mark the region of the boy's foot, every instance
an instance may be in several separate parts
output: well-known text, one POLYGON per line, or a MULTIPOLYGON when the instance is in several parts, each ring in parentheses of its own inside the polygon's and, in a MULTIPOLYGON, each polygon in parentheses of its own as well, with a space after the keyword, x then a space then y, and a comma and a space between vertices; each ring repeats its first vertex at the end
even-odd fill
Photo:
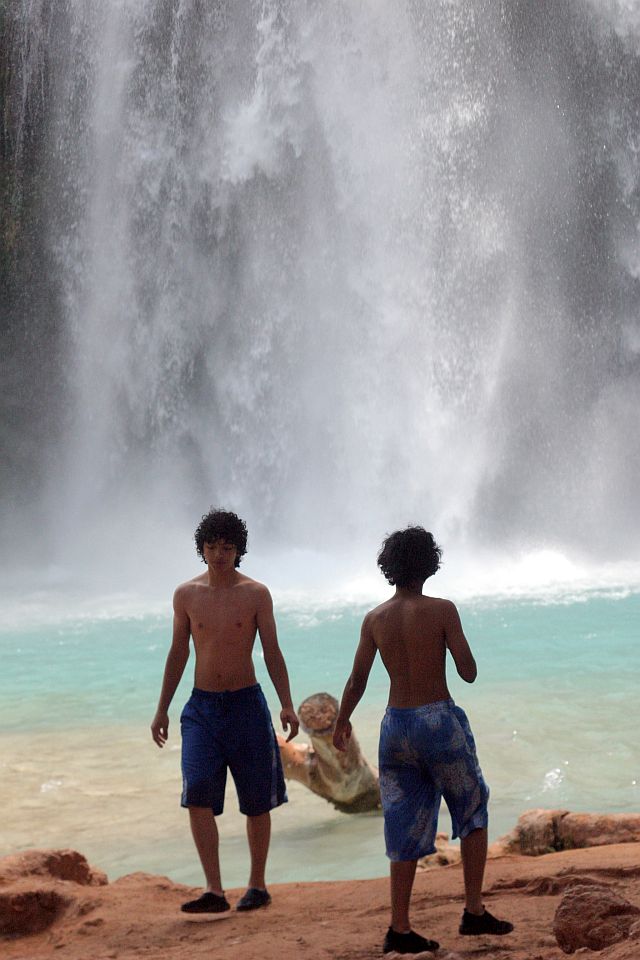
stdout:
POLYGON ((236 910, 241 911, 247 911, 256 909, 268 905, 271 901, 270 895, 266 889, 253 888, 249 888, 238 902, 236 906, 236 910))
POLYGON ((513 924, 507 921, 500 920, 495 917, 485 909, 483 913, 479 915, 471 913, 465 909, 462 918, 459 929, 460 935, 505 935, 513 931, 513 924))
POLYGON ((383 953, 389 953, 394 951, 400 954, 416 954, 425 951, 429 951, 436 952, 440 945, 436 942, 425 938, 413 931, 404 934, 394 931, 392 927, 389 927, 383 943, 383 953))
POLYGON ((207 891, 198 898, 194 900, 182 904, 181 911, 188 913, 220 913, 230 910, 230 905, 224 895, 221 896, 212 892, 207 891))

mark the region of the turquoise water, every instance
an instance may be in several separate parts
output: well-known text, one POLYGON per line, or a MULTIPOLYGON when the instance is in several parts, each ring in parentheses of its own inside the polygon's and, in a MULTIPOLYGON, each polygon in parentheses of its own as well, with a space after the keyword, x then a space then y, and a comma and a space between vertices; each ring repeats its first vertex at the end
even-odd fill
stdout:
MULTIPOLYGON (((197 884, 200 876, 184 813, 177 805, 180 786, 177 717, 191 685, 191 661, 173 704, 169 745, 161 752, 152 744, 147 728, 154 711, 170 635, 170 616, 164 612, 136 616, 71 619, 7 629, 0 635, 1 676, 0 681, 0 803, 6 812, 0 843, 3 852, 36 845, 77 847, 114 876, 137 869, 162 873, 197 884)), ((481 764, 492 789, 491 832, 493 838, 509 830, 522 810, 533 805, 578 810, 631 811, 640 809, 640 757, 637 749, 640 594, 585 593, 568 601, 478 600, 460 606, 463 623, 479 664, 479 679, 470 687, 449 672, 452 696, 466 708, 475 731, 481 764)), ((344 816, 297 784, 289 785, 290 803, 275 812, 270 880, 322 879, 379 875, 386 871, 380 816, 344 816)), ((339 697, 351 664, 364 607, 282 608, 278 614, 280 641, 288 663, 295 703, 322 689, 339 697)), ((354 728, 367 756, 375 763, 378 723, 386 701, 387 683, 383 667, 376 661, 365 697, 354 716, 354 728)), ((231 790, 221 825, 224 874, 228 886, 243 884, 247 867, 243 824, 231 790)), ((256 646, 256 668, 275 716, 278 705, 256 646)), ((449 830, 448 815, 443 811, 440 828, 449 830)))

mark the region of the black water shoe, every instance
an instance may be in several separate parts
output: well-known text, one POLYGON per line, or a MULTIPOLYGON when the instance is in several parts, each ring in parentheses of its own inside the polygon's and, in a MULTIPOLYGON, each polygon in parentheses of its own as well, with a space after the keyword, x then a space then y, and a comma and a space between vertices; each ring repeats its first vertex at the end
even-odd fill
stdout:
POLYGON ((224 895, 221 896, 207 890, 199 898, 182 904, 181 910, 186 913, 220 913, 230 910, 230 905, 224 895))
POLYGON ((258 888, 249 888, 238 902, 236 906, 236 910, 241 911, 247 911, 257 909, 268 905, 271 901, 271 897, 267 890, 263 890, 258 888))
POLYGON ((394 931, 392 927, 389 927, 383 943, 383 953, 389 953, 394 951, 400 954, 415 954, 427 951, 436 952, 440 945, 436 942, 425 938, 413 931, 404 934, 394 931))
POLYGON ((493 935, 500 936, 508 934, 512 932, 514 928, 510 922, 498 919, 485 909, 481 916, 468 912, 465 908, 459 928, 460 935, 493 935))

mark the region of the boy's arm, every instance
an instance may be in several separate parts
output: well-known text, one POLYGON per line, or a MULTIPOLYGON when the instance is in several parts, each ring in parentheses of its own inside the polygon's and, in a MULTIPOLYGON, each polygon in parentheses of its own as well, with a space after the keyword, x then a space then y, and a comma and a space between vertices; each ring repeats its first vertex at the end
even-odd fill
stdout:
POLYGON ((468 683, 473 683, 477 675, 477 666, 463 631, 458 611, 454 604, 450 601, 443 601, 444 605, 445 633, 445 642, 454 660, 459 676, 468 683))
POLYGON ((152 739, 161 748, 168 738, 168 730, 169 726, 168 709, 184 671, 189 655, 190 623, 184 604, 183 591, 179 587, 175 592, 173 602, 174 610, 172 643, 166 662, 162 686, 156 714, 151 725, 152 739))
POLYGON ((287 667, 278 643, 271 595, 264 586, 259 590, 256 615, 258 631, 264 654, 265 665, 280 701, 281 707, 280 717, 284 731, 290 730, 286 742, 290 741, 297 735, 299 727, 299 721, 292 702, 287 667))
POLYGON ((348 741, 351 735, 351 727, 350 718, 355 708, 364 694, 370 672, 377 650, 373 638, 370 621, 370 614, 367 614, 363 621, 359 643, 355 656, 351 674, 347 681, 343 693, 333 735, 333 743, 337 750, 346 751, 348 741))

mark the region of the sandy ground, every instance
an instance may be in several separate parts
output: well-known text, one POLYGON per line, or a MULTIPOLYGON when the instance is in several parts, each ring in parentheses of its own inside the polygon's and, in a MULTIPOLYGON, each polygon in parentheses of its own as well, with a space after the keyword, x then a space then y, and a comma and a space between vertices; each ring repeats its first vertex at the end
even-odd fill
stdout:
MULTIPOLYGON (((178 885, 165 878, 135 873, 104 886, 83 887, 68 881, 47 881, 31 877, 19 881, 12 889, 33 889, 53 886, 70 900, 65 912, 44 933, 0 940, 0 956, 5 960, 39 960, 55 956, 70 960, 148 958, 167 960, 239 960, 326 960, 364 960, 382 956, 381 945, 388 922, 388 885, 387 878, 363 881, 282 884, 271 887, 272 905, 253 913, 239 914, 234 910, 220 916, 190 917, 180 913, 180 903, 200 891, 178 885)), ((640 843, 629 843, 554 853, 538 857, 509 856, 487 862, 485 902, 490 911, 515 923, 515 932, 505 938, 461 937, 457 932, 460 915, 462 878, 460 864, 426 870, 417 875, 414 891, 412 920, 414 929, 441 942, 441 949, 435 956, 443 960, 489 958, 516 960, 559 960, 564 957, 553 936, 553 918, 565 887, 579 875, 608 885, 640 907, 640 843)), ((609 960, 640 960, 640 940, 597 953, 582 950, 576 957, 609 960)), ((243 891, 227 891, 232 907, 243 891)))

